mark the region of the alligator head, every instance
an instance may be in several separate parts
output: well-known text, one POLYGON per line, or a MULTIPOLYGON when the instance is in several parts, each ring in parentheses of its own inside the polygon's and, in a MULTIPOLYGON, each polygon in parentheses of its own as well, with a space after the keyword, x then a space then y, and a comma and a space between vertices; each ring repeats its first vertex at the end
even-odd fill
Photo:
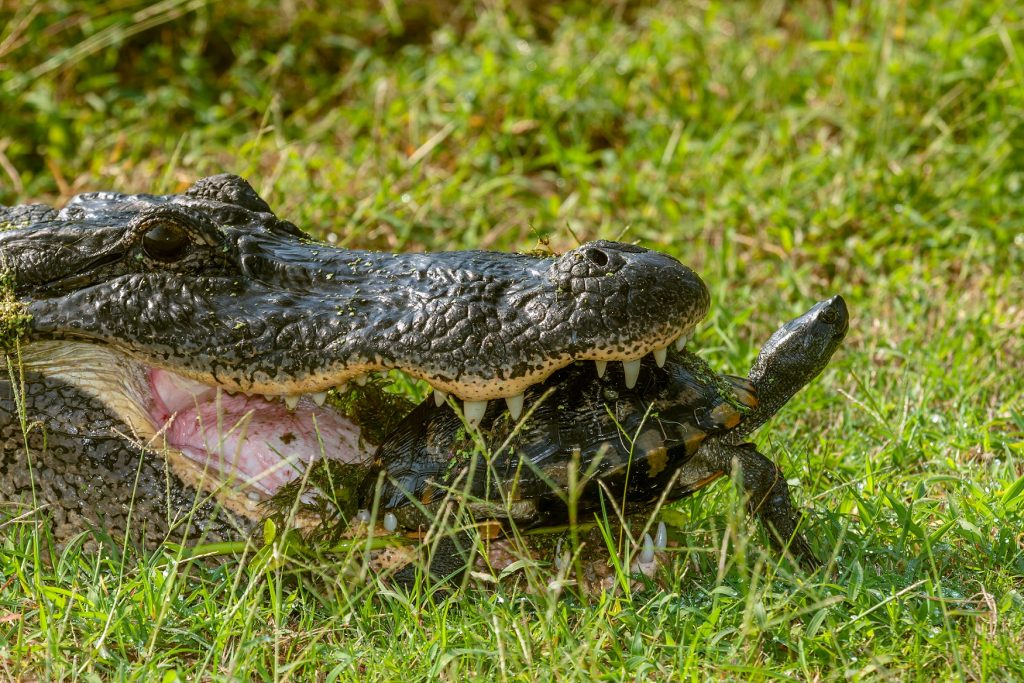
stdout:
MULTIPOLYGON (((399 370, 431 384, 439 397, 451 394, 463 400, 467 420, 479 420, 491 399, 505 398, 514 414, 521 410, 524 390, 576 360, 624 361, 627 382, 635 382, 640 358, 650 353, 663 360, 665 347, 685 341, 708 308, 707 288, 691 270, 666 255, 622 243, 593 242, 556 257, 474 251, 425 254, 391 254, 343 249, 314 241, 291 223, 279 219, 243 179, 224 174, 200 180, 181 195, 82 194, 60 211, 37 205, 0 209, 0 256, 10 292, 27 318, 16 351, 29 380, 70 387, 100 405, 135 443, 160 448, 176 480, 216 495, 225 508, 249 518, 259 517, 259 504, 320 455, 359 465, 370 457, 370 447, 360 439, 360 427, 324 403, 325 392, 376 371, 399 370)), ((54 388, 52 402, 66 401, 54 388)))

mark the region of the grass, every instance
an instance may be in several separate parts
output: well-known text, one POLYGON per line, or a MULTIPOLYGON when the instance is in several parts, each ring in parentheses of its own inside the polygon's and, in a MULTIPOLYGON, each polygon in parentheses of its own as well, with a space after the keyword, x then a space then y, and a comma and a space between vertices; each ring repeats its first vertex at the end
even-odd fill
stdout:
POLYGON ((663 249, 698 269, 713 291, 713 310, 694 343, 715 367, 742 371, 777 323, 838 291, 854 315, 850 335, 836 362, 756 438, 794 480, 816 550, 834 561, 834 575, 792 576, 763 553, 764 539, 744 519, 735 488, 722 483, 673 507, 687 546, 656 588, 585 601, 506 590, 411 594, 338 581, 327 567, 255 566, 240 558, 214 566, 161 554, 86 551, 76 544, 46 559, 35 535, 16 523, 0 527, 0 677, 53 679, 451 679, 1016 680, 1024 678, 1024 58, 1021 7, 998 1, 803 3, 614 3, 602 8, 524 3, 355 3, 348 12, 302 3, 218 3, 172 0, 148 8, 128 1, 83 10, 65 3, 0 3, 0 203, 61 200, 83 190, 178 191, 196 176, 227 170, 247 176, 279 213, 334 243, 384 249, 564 249, 583 239, 620 238, 663 249))

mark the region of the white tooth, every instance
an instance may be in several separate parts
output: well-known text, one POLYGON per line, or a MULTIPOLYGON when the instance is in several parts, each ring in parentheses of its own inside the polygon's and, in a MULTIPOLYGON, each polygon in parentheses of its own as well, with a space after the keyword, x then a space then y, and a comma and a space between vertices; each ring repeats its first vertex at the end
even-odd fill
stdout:
POLYGON ((356 516, 356 520, 363 523, 368 523, 370 520, 370 514, 368 510, 364 509, 360 509, 356 516))
POLYGON ((393 513, 389 512, 384 515, 383 525, 386 531, 391 532, 395 531, 397 527, 398 523, 396 516, 393 513))
POLYGON ((675 347, 677 351, 682 351, 686 345, 692 337, 692 333, 683 335, 678 338, 675 343, 675 347))
POLYGON ((637 359, 632 361, 623 361, 623 366, 626 388, 631 389, 635 387, 639 375, 641 364, 641 360, 637 359))
POLYGON ((280 396, 276 395, 268 394, 263 394, 263 396, 266 400, 271 402, 279 400, 280 396))
POLYGON ((664 522, 660 521, 658 525, 654 539, 654 545, 656 550, 661 551, 667 547, 667 529, 664 522))
POLYGON ((254 502, 258 502, 262 499, 258 492, 250 491, 246 494, 249 500, 254 502))
POLYGON ((357 385, 362 387, 366 385, 369 379, 369 374, 362 374, 355 377, 354 380, 357 385))
POLYGON ((639 557, 639 562, 642 564, 647 564, 653 561, 655 556, 655 551, 654 542, 649 533, 645 533, 643 541, 643 547, 639 557))
POLYGON ((518 420, 522 413, 524 402, 524 393, 519 394, 505 399, 508 409, 513 420, 518 420))
POLYGON ((557 570, 560 571, 564 570, 567 564, 567 560, 562 553, 562 541, 560 538, 556 546, 554 563, 557 570))
POLYGON ((317 406, 322 406, 325 402, 327 396, 327 392, 323 391, 312 394, 312 398, 317 406))
POLYGON ((300 396, 296 394, 288 395, 284 397, 285 402, 288 409, 291 410, 295 409, 299 400, 300 396))
POLYGON ((595 363, 597 374, 599 378, 603 377, 605 373, 607 365, 607 361, 597 360, 595 363))
POLYGON ((463 409, 466 420, 470 425, 475 426, 479 425, 485 414, 488 406, 488 401, 464 401, 463 409))
POLYGON ((433 393, 436 407, 439 407, 445 403, 448 395, 447 392, 434 388, 433 393))
POLYGON ((653 356, 658 367, 663 367, 666 361, 667 353, 667 347, 662 348, 653 351, 653 356))

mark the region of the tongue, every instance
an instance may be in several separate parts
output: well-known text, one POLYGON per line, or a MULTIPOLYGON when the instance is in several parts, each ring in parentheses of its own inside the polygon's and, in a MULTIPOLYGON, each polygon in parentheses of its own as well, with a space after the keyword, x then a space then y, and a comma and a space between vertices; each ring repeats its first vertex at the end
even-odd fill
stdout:
POLYGON ((154 398, 153 417, 158 424, 166 425, 166 441, 189 457, 224 474, 227 479, 250 485, 270 495, 284 484, 300 477, 308 464, 323 456, 348 463, 361 463, 371 456, 365 447, 360 447, 359 428, 330 409, 318 407, 310 398, 302 398, 293 411, 280 404, 257 397, 227 393, 162 370, 153 370, 150 377, 154 398))

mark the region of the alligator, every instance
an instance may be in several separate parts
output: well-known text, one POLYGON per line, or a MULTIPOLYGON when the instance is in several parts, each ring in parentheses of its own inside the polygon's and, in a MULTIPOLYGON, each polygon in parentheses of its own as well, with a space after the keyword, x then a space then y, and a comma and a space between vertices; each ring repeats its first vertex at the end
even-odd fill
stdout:
POLYGON ((200 179, 181 194, 159 195, 101 192, 76 195, 60 210, 40 204, 0 208, 0 329, 8 375, 0 384, 0 503, 45 510, 58 544, 89 530, 149 545, 184 539, 222 540, 248 533, 266 514, 266 504, 285 485, 306 476, 312 462, 324 459, 361 468, 372 458, 374 425, 338 409, 338 397, 372 373, 402 372, 433 387, 437 401, 457 401, 468 424, 479 423, 492 400, 503 399, 513 418, 524 412, 524 392, 574 362, 622 363, 623 383, 634 387, 645 355, 663 364, 668 347, 682 347, 709 306, 708 290, 693 271, 667 255, 627 244, 596 240, 557 256, 476 251, 395 254, 345 249, 316 241, 289 221, 278 218, 247 182, 230 174, 200 179))

